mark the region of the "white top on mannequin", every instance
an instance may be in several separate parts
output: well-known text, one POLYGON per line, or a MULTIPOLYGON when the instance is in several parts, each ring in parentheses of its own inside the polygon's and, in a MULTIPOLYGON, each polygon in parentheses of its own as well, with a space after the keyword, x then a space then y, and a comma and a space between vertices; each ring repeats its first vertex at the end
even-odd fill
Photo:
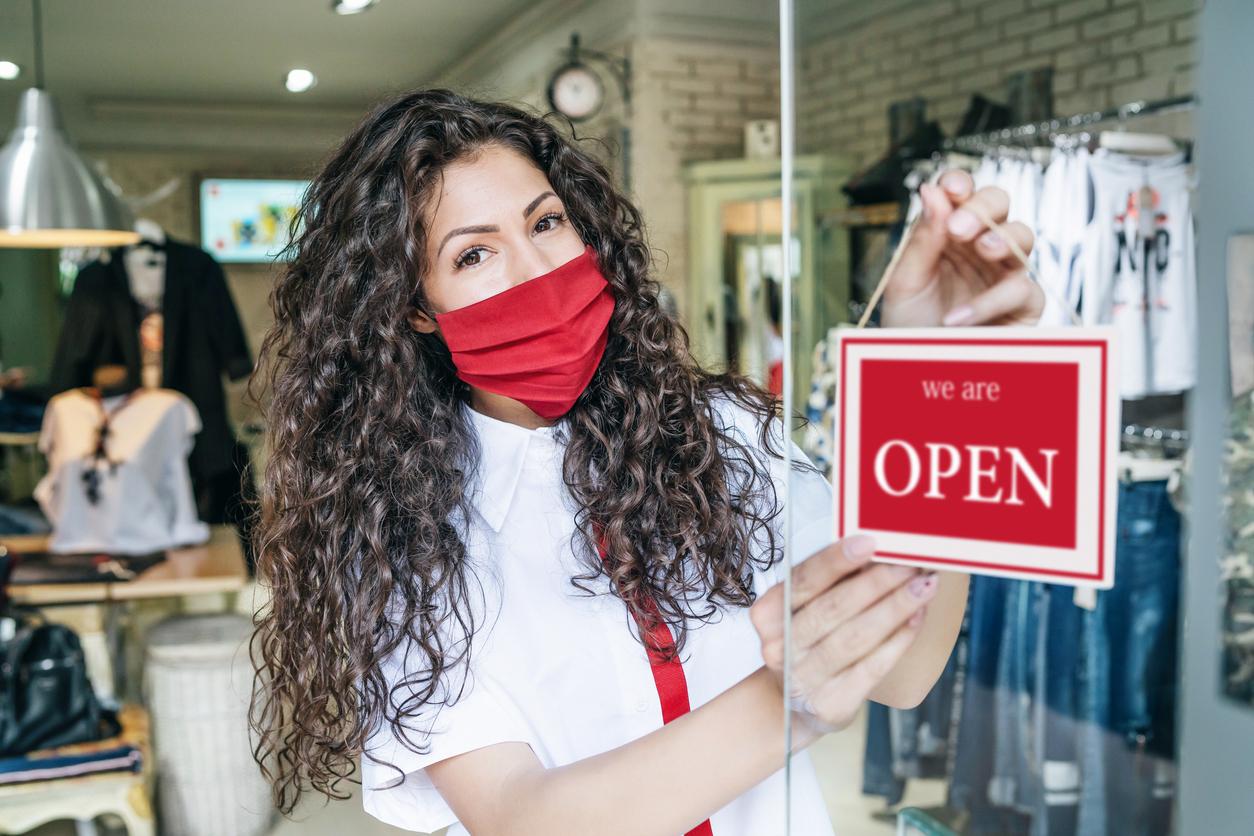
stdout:
POLYGON ((168 390, 141 390, 130 396, 113 396, 99 401, 85 390, 75 389, 59 394, 50 401, 44 415, 39 447, 48 457, 49 469, 33 493, 55 530, 48 549, 53 552, 103 552, 141 554, 207 541, 210 532, 198 518, 186 459, 201 424, 196 408, 183 394, 168 390), (104 411, 109 415, 106 454, 114 466, 93 459, 104 411), (84 485, 84 473, 96 470, 100 486, 97 500, 92 502, 84 485))
MULTIPOLYGON (((164 252, 155 252, 138 244, 126 247, 124 254, 124 261, 132 295, 146 308, 155 309, 160 307, 164 291, 166 256, 164 252)), ((134 228, 141 236, 141 241, 149 241, 159 244, 165 244, 166 234, 160 225, 149 219, 141 218, 136 221, 134 228)))

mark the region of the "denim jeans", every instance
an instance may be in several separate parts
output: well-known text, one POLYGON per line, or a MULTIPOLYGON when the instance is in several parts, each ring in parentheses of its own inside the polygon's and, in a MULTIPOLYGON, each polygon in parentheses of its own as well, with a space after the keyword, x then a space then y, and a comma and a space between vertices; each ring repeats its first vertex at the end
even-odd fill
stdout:
POLYGON ((988 728, 996 685, 1001 634, 1005 616, 1005 590, 1010 582, 996 578, 976 576, 971 578, 967 611, 964 626, 967 637, 967 656, 962 688, 960 718, 955 744, 954 770, 949 785, 949 807, 969 811, 974 816, 977 810, 987 805, 987 788, 992 776, 993 764, 992 729, 988 728))
POLYGON ((1001 667, 1003 641, 1008 625, 1008 604, 1013 588, 1022 582, 974 575, 971 580, 965 626, 967 638, 966 669, 962 676, 960 718, 955 741, 954 764, 949 787, 948 807, 968 812, 969 818, 965 833, 975 836, 985 834, 1017 834, 1026 832, 1026 819, 1017 811, 999 806, 990 796, 990 788, 995 786, 996 737, 1000 729, 995 721, 998 692, 1006 687, 1005 672, 1001 667))
POLYGON ((1080 782, 1081 771, 1079 742, 1081 713, 1080 700, 1085 693, 1082 642, 1085 626, 1085 611, 1075 605, 1073 588, 1060 586, 1047 586, 1038 631, 1039 647, 1035 692, 1037 708, 1034 719, 1035 748, 1042 756, 1038 797, 1034 805, 1032 836, 1076 833, 1079 800, 1082 792, 1099 799, 1105 795, 1100 783, 1103 774, 1099 758, 1087 759, 1085 772, 1096 772, 1092 782, 1080 782))
POLYGON ((1082 795, 1079 828, 1081 834, 1162 834, 1169 833, 1174 785, 1175 715, 1178 689, 1178 610, 1181 521, 1168 496, 1165 481, 1120 484, 1115 587, 1099 595, 1096 611, 1087 614, 1085 650, 1087 701, 1082 751, 1090 762, 1098 751, 1105 770, 1101 781, 1107 795, 1100 807, 1082 795))
POLYGON ((888 805, 896 805, 902 800, 905 790, 905 780, 894 773, 893 760, 890 708, 874 701, 868 703, 865 748, 864 752, 862 790, 863 794, 883 797, 888 805))
POLYGON ((972 580, 967 622, 969 650, 949 805, 970 813, 969 833, 1017 833, 1029 826, 1033 836, 1060 834, 1163 834, 1170 831, 1174 770, 1180 518, 1169 502, 1165 481, 1120 484, 1115 587, 1100 593, 1093 612, 1075 606, 1071 588, 977 577, 972 580))
POLYGON ((1042 584, 1018 581, 1009 584, 1006 594, 1006 617, 1001 640, 994 705, 995 743, 993 777, 989 789, 990 801, 999 806, 1030 812, 1037 794, 1036 789, 1039 760, 1033 752, 1033 697, 1035 678, 1034 662, 1039 655, 1037 628, 1040 618, 1039 608, 1043 590, 1042 584))
POLYGON ((867 733, 864 756, 862 790, 864 794, 882 796, 890 806, 898 804, 904 795, 907 780, 913 778, 942 778, 948 775, 949 740, 953 714, 953 704, 960 659, 964 654, 961 639, 936 684, 918 707, 909 710, 891 709, 874 702, 869 703, 867 714, 867 733))

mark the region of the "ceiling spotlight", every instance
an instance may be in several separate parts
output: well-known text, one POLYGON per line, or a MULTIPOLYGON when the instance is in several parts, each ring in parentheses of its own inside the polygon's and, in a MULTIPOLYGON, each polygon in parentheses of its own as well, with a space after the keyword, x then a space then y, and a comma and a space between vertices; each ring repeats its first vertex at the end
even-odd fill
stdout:
POLYGON ((317 80, 313 73, 305 69, 292 69, 287 75, 285 83, 287 90, 297 93, 306 91, 316 84, 317 80))
POLYGON ((15 63, 8 61, 0 61, 0 80, 12 80, 17 78, 20 74, 20 67, 15 63))
POLYGON ((368 9, 374 5, 377 0, 333 0, 332 4, 332 8, 335 13, 342 15, 350 15, 359 13, 368 9))

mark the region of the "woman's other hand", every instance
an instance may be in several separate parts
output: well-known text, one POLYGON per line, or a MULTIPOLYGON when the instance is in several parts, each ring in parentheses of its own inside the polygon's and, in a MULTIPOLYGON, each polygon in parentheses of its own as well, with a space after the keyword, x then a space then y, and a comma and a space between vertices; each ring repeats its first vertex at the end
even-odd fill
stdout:
MULTIPOLYGON (((792 577, 792 670, 789 696, 794 707, 816 719, 822 732, 842 729, 854 719, 861 705, 891 672, 917 638, 926 606, 938 589, 937 575, 911 567, 884 564, 868 565, 875 543, 867 536, 854 536, 834 543, 794 567, 792 577)), ((751 617, 761 639, 764 661, 783 688, 784 636, 784 607, 783 584, 777 584, 761 596, 751 608, 751 617)))
POLYGON ((1022 222, 1007 223, 1009 195, 997 187, 976 190, 971 175, 957 170, 944 173, 937 184, 924 183, 919 190, 923 208, 888 278, 883 297, 882 324, 887 327, 912 327, 990 325, 1034 325, 1044 309, 1044 295, 1004 240, 981 220, 982 214, 1003 227, 1025 254, 1031 252, 1034 235, 1022 222))

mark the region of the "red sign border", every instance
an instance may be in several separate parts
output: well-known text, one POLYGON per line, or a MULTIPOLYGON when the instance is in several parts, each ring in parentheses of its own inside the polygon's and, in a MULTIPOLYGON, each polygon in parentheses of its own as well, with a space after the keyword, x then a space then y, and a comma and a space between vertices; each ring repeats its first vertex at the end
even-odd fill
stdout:
MULTIPOLYGON (((847 353, 850 345, 989 345, 1100 348, 1102 392, 1099 431, 1099 484, 1105 486, 1108 437, 1107 428, 1107 377, 1108 371, 1107 342, 1098 340, 1038 339, 1027 340, 911 337, 874 338, 853 336, 843 338, 841 345, 839 388, 839 447, 837 460, 840 464, 836 539, 845 537, 844 517, 845 513, 845 406, 847 353)), ((879 551, 875 553, 880 556, 977 569, 988 569, 1101 582, 1105 574, 1105 539, 1106 491, 1103 486, 1099 491, 1099 510, 1096 528, 1098 557, 1096 573, 1062 571, 1033 567, 1016 567, 999 564, 879 551)))

